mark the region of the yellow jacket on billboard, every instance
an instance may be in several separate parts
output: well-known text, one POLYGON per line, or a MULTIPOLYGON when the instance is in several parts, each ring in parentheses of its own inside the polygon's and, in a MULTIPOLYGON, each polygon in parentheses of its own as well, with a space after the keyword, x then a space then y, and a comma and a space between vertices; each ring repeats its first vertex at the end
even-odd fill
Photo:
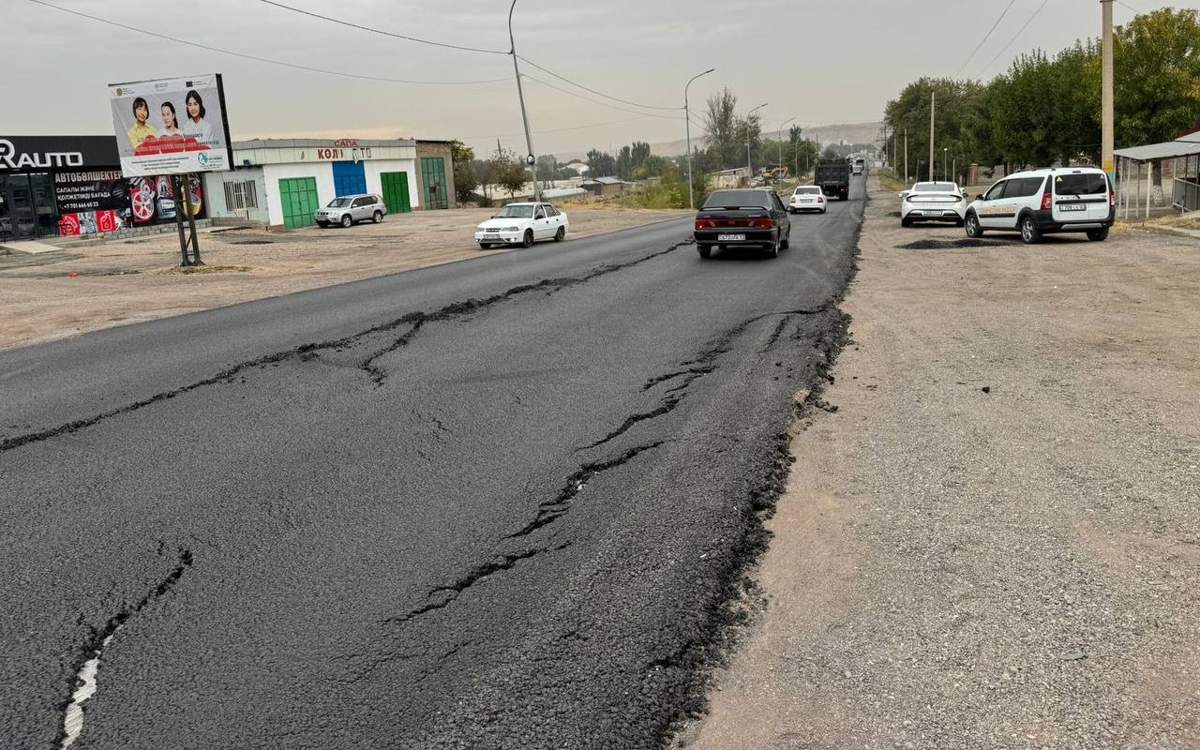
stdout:
POLYGON ((157 133, 153 127, 145 123, 136 123, 128 132, 128 136, 131 146, 136 149, 147 137, 152 136, 157 137, 157 133))

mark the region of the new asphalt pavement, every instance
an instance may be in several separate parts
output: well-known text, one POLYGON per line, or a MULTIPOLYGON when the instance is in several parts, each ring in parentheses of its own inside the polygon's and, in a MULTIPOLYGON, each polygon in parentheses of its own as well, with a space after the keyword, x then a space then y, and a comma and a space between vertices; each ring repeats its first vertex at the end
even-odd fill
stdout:
POLYGON ((791 247, 773 260, 752 252, 725 252, 703 261, 690 243, 690 221, 678 221, 147 323, 0 353, 0 634, 0 748, 58 748, 67 736, 63 721, 85 665, 95 666, 94 687, 70 736, 75 748, 649 748, 662 746, 676 721, 702 706, 705 670, 722 648, 746 568, 767 540, 761 524, 788 469, 786 428, 845 339, 848 319, 836 308, 853 270, 864 188, 857 182, 850 203, 832 203, 826 216, 794 216, 791 247))

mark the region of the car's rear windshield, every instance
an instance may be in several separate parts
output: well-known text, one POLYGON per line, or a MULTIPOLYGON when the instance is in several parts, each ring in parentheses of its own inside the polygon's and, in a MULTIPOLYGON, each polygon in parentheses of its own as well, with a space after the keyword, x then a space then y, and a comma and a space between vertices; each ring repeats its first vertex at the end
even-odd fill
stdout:
POLYGON ((1055 176, 1055 190, 1058 195, 1092 195, 1108 193, 1108 185, 1105 175, 1101 173, 1084 173, 1080 174, 1064 174, 1055 176))
POLYGON ((914 187, 914 192, 957 192, 957 186, 955 183, 941 182, 936 182, 932 183, 917 183, 914 187))
POLYGON ((765 191, 733 190, 729 191, 717 191, 710 195, 703 205, 703 209, 757 207, 766 208, 770 205, 768 196, 765 191))
POLYGON ((510 205, 504 207, 496 216, 499 218, 531 218, 533 215, 534 207, 531 205, 510 205))
POLYGON ((348 198, 337 198, 327 205, 330 207, 348 207, 351 205, 352 199, 348 198))
POLYGON ((800 187, 796 189, 795 194, 799 195, 808 194, 818 194, 822 192, 820 187, 813 186, 811 187, 800 187))

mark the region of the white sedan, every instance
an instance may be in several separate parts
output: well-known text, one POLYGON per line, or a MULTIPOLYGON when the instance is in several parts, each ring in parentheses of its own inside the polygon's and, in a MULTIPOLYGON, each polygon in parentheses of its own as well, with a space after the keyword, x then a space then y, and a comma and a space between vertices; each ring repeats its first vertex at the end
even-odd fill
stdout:
POLYGON ((901 207, 900 213, 902 226, 907 227, 918 221, 953 222, 961 227, 964 223, 967 205, 967 199, 962 189, 955 182, 916 182, 911 189, 900 193, 901 207))
POLYGON ((796 187, 789 201, 788 209, 789 213, 797 213, 801 211, 818 211, 825 214, 827 210, 827 200, 824 195, 821 187, 814 185, 796 187))
POLYGON ((567 215, 548 203, 514 203, 503 207, 497 214, 479 225, 475 233, 475 240, 484 250, 495 246, 518 245, 529 248, 537 241, 547 240, 562 241, 569 230, 569 221, 567 215))

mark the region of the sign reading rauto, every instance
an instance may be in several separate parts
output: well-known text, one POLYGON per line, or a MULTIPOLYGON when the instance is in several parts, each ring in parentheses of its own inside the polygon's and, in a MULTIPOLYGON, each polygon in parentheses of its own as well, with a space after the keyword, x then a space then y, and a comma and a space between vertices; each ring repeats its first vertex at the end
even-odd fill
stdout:
POLYGON ((206 74, 188 77, 110 84, 112 113, 122 172, 126 178, 230 170, 233 163, 221 74, 206 74))

